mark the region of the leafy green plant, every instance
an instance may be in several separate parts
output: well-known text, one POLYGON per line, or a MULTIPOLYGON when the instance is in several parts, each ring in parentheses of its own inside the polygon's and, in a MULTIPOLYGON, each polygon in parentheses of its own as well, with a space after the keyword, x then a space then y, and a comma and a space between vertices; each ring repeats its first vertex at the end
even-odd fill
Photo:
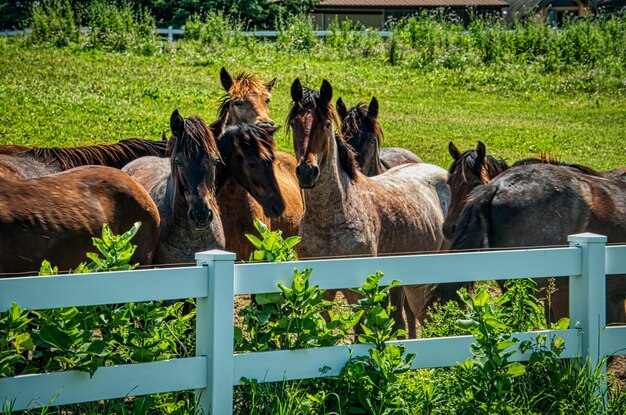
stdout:
POLYGON ((368 351, 369 355, 352 358, 344 368, 339 379, 347 389, 342 396, 346 401, 341 404, 350 413, 390 414, 399 412, 406 409, 406 404, 399 393, 398 375, 409 370, 415 354, 406 354, 406 349, 404 345, 388 344, 392 340, 396 340, 399 335, 405 335, 404 330, 393 331, 394 322, 390 315, 392 308, 387 301, 389 290, 398 285, 400 281, 394 280, 389 286, 381 287, 378 282, 384 277, 382 273, 378 272, 368 277, 364 285, 354 291, 362 296, 355 308, 363 317, 362 329, 364 333, 356 335, 359 342, 373 344, 373 348, 368 351))
POLYGON ((253 244, 256 249, 250 256, 249 260, 256 262, 262 261, 269 262, 273 262, 294 261, 298 259, 296 250, 294 248, 302 239, 298 236, 293 236, 286 239, 283 239, 281 230, 270 231, 268 227, 260 220, 256 218, 254 225, 262 239, 250 234, 246 234, 247 239, 253 244))
POLYGON ((501 413, 508 411, 508 400, 513 387, 513 379, 525 373, 525 367, 520 363, 510 361, 510 357, 515 353, 514 347, 520 342, 511 336, 511 332, 495 309, 489 293, 485 288, 481 287, 473 298, 465 292, 460 292, 461 299, 467 306, 466 319, 457 321, 460 327, 466 329, 473 335, 475 342, 469 347, 474 357, 467 359, 465 363, 458 363, 464 373, 460 380, 465 385, 464 396, 467 405, 466 411, 470 408, 478 409, 482 414, 501 413))
MULTIPOLYGON (((88 263, 83 262, 79 264, 73 273, 106 272, 111 271, 121 271, 134 269, 138 264, 129 264, 130 260, 136 249, 136 245, 131 244, 131 240, 136 234, 141 226, 140 222, 136 222, 130 230, 121 235, 115 235, 107 224, 103 224, 102 233, 102 238, 92 238, 94 245, 105 258, 101 258, 97 253, 87 253, 86 256, 92 261, 88 263)), ((58 274, 58 267, 53 267, 49 261, 44 260, 40 269, 39 275, 53 275, 58 274)))

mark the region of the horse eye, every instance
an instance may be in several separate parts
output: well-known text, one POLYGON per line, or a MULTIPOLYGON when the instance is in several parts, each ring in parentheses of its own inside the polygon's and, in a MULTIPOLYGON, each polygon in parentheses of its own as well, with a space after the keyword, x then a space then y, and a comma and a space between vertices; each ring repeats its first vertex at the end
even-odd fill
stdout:
POLYGON ((331 123, 329 120, 327 123, 326 121, 325 128, 327 130, 329 130, 330 129, 332 124, 331 123))
POLYGON ((234 105, 238 107, 242 106, 244 103, 244 101, 242 100, 238 100, 234 102, 234 105))
POLYGON ((174 163, 176 167, 180 167, 182 166, 182 162, 178 159, 176 159, 175 158, 174 163))
POLYGON ((268 97, 266 100, 266 104, 269 104, 270 100, 268 97))

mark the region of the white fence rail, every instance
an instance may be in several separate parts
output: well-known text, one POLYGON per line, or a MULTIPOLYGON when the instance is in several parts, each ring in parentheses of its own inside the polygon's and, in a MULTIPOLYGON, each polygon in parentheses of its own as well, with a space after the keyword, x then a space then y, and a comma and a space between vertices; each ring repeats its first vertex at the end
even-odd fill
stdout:
MULTIPOLYGON (((169 41, 173 41, 177 37, 184 35, 185 29, 170 27, 164 28, 158 28, 154 31, 159 35, 166 36, 169 41)), ((265 37, 270 38, 274 38, 278 36, 280 32, 275 30, 259 30, 255 31, 245 31, 233 32, 233 35, 236 34, 243 36, 265 37)), ((32 32, 31 28, 23 30, 6 30, 0 31, 0 35, 5 36, 14 36, 23 35, 32 32)), ((371 30, 371 32, 375 32, 379 36, 384 38, 392 36, 392 31, 379 31, 371 30)), ((318 30, 313 32, 316 37, 325 37, 332 32, 325 30, 318 30)), ((80 30, 85 33, 89 32, 89 27, 82 27, 80 30)), ((370 29, 365 29, 365 33, 369 33, 370 29)))
MULTIPOLYGON (((174 391, 196 389, 201 407, 208 414, 232 414, 233 387, 244 377, 266 382, 320 377, 320 367, 330 368, 323 376, 336 375, 347 362, 351 350, 353 356, 366 355, 369 345, 336 346, 324 348, 240 354, 233 354, 234 295, 277 292, 277 283, 291 284, 294 269, 314 268, 310 282, 324 289, 360 286, 368 275, 380 270, 386 275, 380 284, 388 284, 394 279, 410 284, 551 276, 570 277, 571 328, 567 330, 543 332, 564 339, 566 347, 561 358, 588 357, 597 363, 606 354, 626 354, 626 327, 605 327, 605 274, 626 274, 626 246, 605 247, 606 237, 590 234, 570 236, 570 247, 563 248, 385 257, 381 258, 339 259, 270 264, 234 264, 234 254, 217 251, 196 254, 198 265, 194 267, 55 277, 30 277, 0 280, 0 312, 7 311, 13 302, 27 309, 40 309, 193 297, 197 297, 197 314, 196 357, 99 368, 91 379, 86 373, 72 371, 20 376, 0 379, 0 404, 12 401, 14 411, 52 404, 58 405, 174 391)), ((412 368, 452 366, 470 356, 471 335, 448 338, 424 339, 403 341, 409 352, 418 354, 412 368)), ((537 332, 515 334, 520 340, 533 339, 537 332)), ((528 357, 518 352, 515 360, 524 360, 528 357)))

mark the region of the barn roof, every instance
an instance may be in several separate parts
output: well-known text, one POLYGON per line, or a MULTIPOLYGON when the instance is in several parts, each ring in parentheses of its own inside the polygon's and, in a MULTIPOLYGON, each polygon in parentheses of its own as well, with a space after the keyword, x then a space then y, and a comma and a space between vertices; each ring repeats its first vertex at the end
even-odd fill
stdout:
POLYGON ((346 8, 401 8, 424 7, 457 7, 480 6, 498 6, 505 7, 509 5, 505 0, 321 0, 317 8, 333 8, 337 7, 346 8))

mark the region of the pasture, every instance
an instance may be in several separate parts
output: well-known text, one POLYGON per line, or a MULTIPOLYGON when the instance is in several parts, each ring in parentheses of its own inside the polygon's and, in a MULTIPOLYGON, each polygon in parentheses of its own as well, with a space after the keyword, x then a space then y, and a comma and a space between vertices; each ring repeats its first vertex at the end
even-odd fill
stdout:
MULTIPOLYGON (((319 85, 324 77, 332 83, 336 97, 341 97, 348 107, 376 96, 380 104, 379 118, 385 134, 385 146, 404 147, 413 151, 425 161, 447 168, 451 161, 446 149, 449 141, 454 141, 460 149, 475 146, 478 140, 484 141, 493 155, 512 161, 546 152, 563 160, 605 170, 626 164, 626 107, 624 78, 603 82, 601 70, 544 73, 533 67, 454 70, 441 69, 431 70, 389 65, 379 60, 333 53, 300 52, 282 49, 260 42, 252 49, 242 46, 213 49, 183 42, 166 45, 166 52, 149 57, 124 54, 25 46, 17 39, 0 39, 0 142, 41 146, 69 146, 116 141, 131 137, 158 139, 168 129, 169 115, 175 107, 185 114, 199 114, 211 122, 217 115, 217 101, 223 93, 218 70, 224 65, 232 74, 243 69, 256 74, 263 80, 277 79, 270 104, 271 114, 278 125, 283 126, 290 100, 289 87, 297 76, 307 85, 319 85), (593 85, 578 85, 585 74, 593 85)), ((280 149, 293 153, 292 145, 283 128, 275 134, 280 149)))
MULTIPOLYGON (((298 77, 304 85, 316 88, 325 80, 332 82, 332 103, 340 96, 349 107, 376 97, 379 103, 379 119, 385 134, 384 146, 405 147, 427 162, 447 169, 452 160, 447 149, 451 140, 462 150, 475 147, 478 139, 486 144, 490 154, 512 161, 544 154, 604 171, 626 165, 626 79, 619 63, 573 64, 549 71, 543 65, 516 62, 465 66, 390 64, 382 53, 351 52, 349 47, 333 47, 318 41, 304 49, 285 46, 285 41, 267 42, 253 39, 204 44, 190 40, 159 44, 155 54, 111 53, 74 44, 64 48, 34 45, 23 39, 0 39, 0 143, 36 146, 72 146, 117 141, 135 136, 155 140, 170 131, 170 115, 175 108, 187 116, 198 114, 211 123, 217 116, 217 102, 224 94, 219 75, 222 66, 234 74, 245 69, 266 82, 276 77, 270 104, 271 116, 281 128, 274 134, 280 150, 293 154, 293 145, 285 124, 292 96, 291 83, 298 77)), ((566 414, 574 408, 593 413, 602 406, 594 378, 572 366, 558 364, 558 353, 554 350, 541 364, 535 364, 511 396, 511 381, 519 367, 505 362, 499 398, 514 396, 501 405, 515 405, 518 413, 542 412, 543 401, 556 402, 566 414), (555 376, 567 376, 569 383, 558 381, 544 394, 545 370, 554 370, 555 376)), ((479 394, 494 386, 469 366, 411 372, 401 375, 408 356, 386 356, 394 362, 393 382, 386 384, 404 407, 419 407, 419 413, 473 412, 474 397, 458 392, 467 390, 467 374, 479 394)), ((293 383, 259 385, 251 381, 235 391, 235 412, 243 413, 259 399, 259 413, 276 413, 276 405, 285 413, 313 413, 322 407, 344 409, 349 400, 368 389, 367 376, 381 376, 376 371, 359 374, 355 367, 334 398, 334 384, 316 380, 293 383)), ((181 304, 162 310, 160 304, 128 305, 126 309, 144 308, 133 317, 135 326, 145 325, 155 344, 144 347, 116 332, 107 340, 113 352, 80 364, 132 362, 187 356, 193 349, 192 314, 182 315, 181 304), (160 321, 171 321, 173 329, 166 331, 160 321)), ((191 394, 185 393, 116 403, 68 409, 74 413, 125 412, 134 404, 134 413, 195 413, 191 394)), ((440 307, 430 314, 433 325, 423 332, 426 338, 451 335, 456 318, 463 318, 462 310, 440 307)), ((516 306, 498 298, 487 300, 486 290, 481 300, 465 302, 480 311, 470 318, 482 319, 481 313, 493 313, 503 319, 512 314, 508 308, 516 306)), ((241 311, 238 326, 246 325, 259 333, 272 330, 253 324, 263 310, 251 307, 241 311)), ((237 346, 267 348, 260 337, 248 342, 251 330, 236 337, 237 346)), ((624 405, 624 395, 615 381, 610 403, 618 412, 624 405)), ((541 311, 529 319, 524 310, 515 316, 529 329, 546 328, 535 324, 541 311)), ((292 318, 284 313, 289 304, 283 298, 280 303, 264 305, 278 307, 277 325, 292 318)), ((305 323, 322 320, 320 308, 312 308, 300 313, 305 323)), ((520 304, 532 309, 534 291, 527 287, 520 304)), ((44 314, 37 316, 33 324, 58 324, 44 314)), ((369 323, 377 324, 381 304, 370 304, 375 311, 369 323)), ((70 365, 63 355, 57 358, 51 369, 70 365)), ((374 397, 387 404, 384 392, 374 397)), ((386 341, 397 337, 383 330, 386 341)), ((321 297, 319 291, 305 292, 312 297, 321 297)), ((82 319, 97 327, 98 319, 82 319)), ((495 327, 487 327, 505 342, 495 327)), ((485 414, 494 408, 489 401, 485 414)), ((330 338, 316 336, 319 343, 330 338)), ((94 311, 79 309, 86 315, 94 311)))

